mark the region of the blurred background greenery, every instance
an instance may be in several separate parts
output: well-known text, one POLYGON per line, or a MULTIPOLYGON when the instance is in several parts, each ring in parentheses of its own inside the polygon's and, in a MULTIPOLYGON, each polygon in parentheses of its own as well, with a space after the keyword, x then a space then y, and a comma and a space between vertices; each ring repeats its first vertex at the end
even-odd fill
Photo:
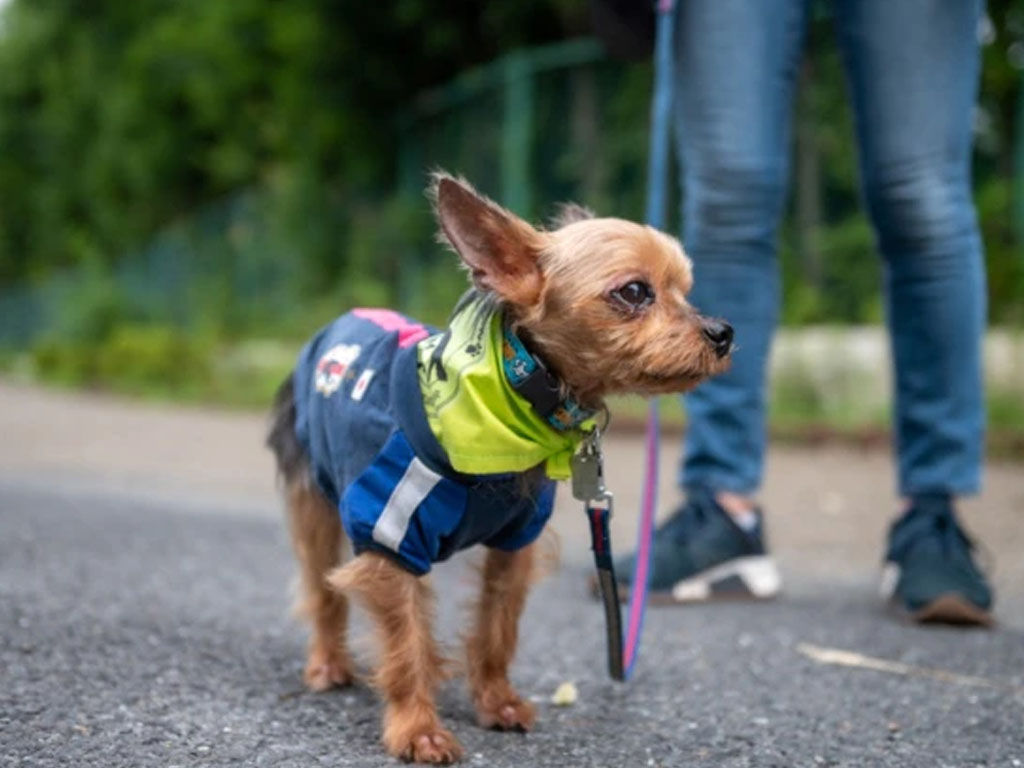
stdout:
MULTIPOLYGON (((264 404, 309 330, 355 304, 387 304, 439 323, 465 283, 452 258, 433 243, 429 209, 422 192, 428 169, 441 166, 461 174, 526 217, 541 219, 561 200, 578 199, 601 213, 641 218, 651 75, 649 62, 615 62, 592 37, 587 0, 525 0, 497 3, 396 0, 387 4, 318 0, 133 0, 10 0, 0 11, 0 366, 50 381, 249 405, 264 404)), ((851 120, 827 2, 817 4, 795 112, 794 191, 781 234, 785 326, 880 323, 880 268, 859 203, 851 120)), ((975 124, 976 198, 988 260, 991 320, 1019 340, 1024 314, 1024 0, 990 0, 981 30, 985 69, 975 124)), ((806 419, 885 426, 875 405, 856 416, 830 417, 792 372, 776 387, 778 422, 806 419)), ((1024 430, 1024 393, 994 392, 1003 421, 1024 430)))

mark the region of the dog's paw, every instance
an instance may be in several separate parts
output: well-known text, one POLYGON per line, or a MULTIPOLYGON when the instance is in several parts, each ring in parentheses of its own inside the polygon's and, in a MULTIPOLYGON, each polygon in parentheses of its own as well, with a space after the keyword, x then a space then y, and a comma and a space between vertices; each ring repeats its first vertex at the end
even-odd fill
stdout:
POLYGON ((452 764, 462 757, 463 749, 453 734, 439 726, 435 727, 420 731, 410 736, 403 736, 389 739, 385 734, 385 742, 390 754, 404 760, 418 763, 435 764, 452 764))
POLYGON ((336 687, 343 687, 352 684, 354 680, 349 660, 341 656, 330 658, 314 654, 309 660, 304 672, 304 680, 307 687, 314 692, 323 692, 336 687))
POLYGON ((526 732, 532 729, 535 723, 536 715, 534 706, 530 703, 521 699, 514 691, 508 690, 502 692, 486 693, 478 698, 476 705, 478 722, 481 727, 501 730, 526 732))

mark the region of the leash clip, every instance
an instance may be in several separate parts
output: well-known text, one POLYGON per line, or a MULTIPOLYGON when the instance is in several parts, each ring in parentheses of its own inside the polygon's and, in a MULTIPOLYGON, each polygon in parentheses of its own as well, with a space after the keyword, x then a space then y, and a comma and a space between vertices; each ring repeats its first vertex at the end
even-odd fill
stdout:
POLYGON ((602 430, 595 428, 585 436, 578 451, 572 456, 571 467, 572 489, 574 498, 585 503, 588 507, 597 506, 607 509, 609 516, 612 510, 612 494, 605 485, 603 473, 603 456, 600 442, 602 430))

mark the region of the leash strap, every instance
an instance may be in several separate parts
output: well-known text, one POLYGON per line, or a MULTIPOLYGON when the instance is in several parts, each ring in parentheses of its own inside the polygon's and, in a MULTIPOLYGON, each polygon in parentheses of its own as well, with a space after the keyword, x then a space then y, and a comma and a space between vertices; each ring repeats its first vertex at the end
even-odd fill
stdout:
POLYGON ((600 443, 601 429, 595 428, 586 437, 572 460, 572 486, 574 498, 583 501, 589 524, 598 584, 605 615, 609 674, 615 681, 625 681, 625 656, 623 650, 623 634, 618 591, 613 565, 609 521, 613 512, 613 496, 604 485, 602 456, 600 443))
MULTIPOLYGON (((646 217, 648 224, 658 229, 665 229, 669 162, 670 158, 670 129, 673 97, 675 0, 657 0, 654 95, 651 111, 651 128, 646 217)), ((644 483, 640 518, 638 524, 636 557, 632 576, 624 652, 625 680, 631 677, 638 657, 649 588, 650 558, 653 545, 654 518, 657 504, 659 449, 659 415, 657 398, 650 398, 646 435, 644 483)))
POLYGON ((673 101, 675 0, 657 0, 657 10, 653 98, 651 107, 650 142, 647 183, 646 218, 648 224, 658 229, 665 229, 669 161, 670 162, 670 132, 673 101))
POLYGON ((600 433, 597 428, 588 434, 572 461, 573 496, 583 501, 589 524, 597 581, 605 615, 609 675, 616 681, 624 681, 630 678, 637 660, 645 610, 657 480, 657 426, 648 432, 648 462, 645 475, 644 504, 641 513, 637 552, 625 632, 623 627, 618 586, 614 570, 609 522, 613 513, 613 496, 604 485, 600 433))
MULTIPOLYGON (((625 634, 623 630, 618 588, 613 567, 609 522, 612 512, 612 494, 604 487, 600 447, 600 432, 595 429, 584 442, 573 461, 573 490, 575 498, 583 500, 589 521, 598 583, 606 620, 609 674, 614 680, 623 681, 631 677, 638 657, 648 594, 655 511, 657 506, 659 427, 658 401, 653 397, 649 404, 645 452, 646 463, 635 562, 632 578, 625 634)), ((646 216, 648 224, 659 229, 665 229, 674 52, 675 0, 657 0, 657 15, 654 98, 652 104, 646 216)))
POLYGON ((657 486, 658 442, 657 414, 656 409, 649 420, 646 446, 647 462, 638 536, 638 543, 625 631, 622 620, 619 591, 614 569, 609 522, 613 513, 613 494, 604 486, 600 434, 596 429, 587 436, 579 452, 573 457, 572 478, 574 496, 583 501, 589 524, 598 587, 605 615, 609 675, 616 681, 627 681, 632 675, 638 655, 646 606, 657 486))
POLYGON ((622 623, 620 610, 618 588, 612 563, 609 521, 612 512, 610 496, 606 508, 588 502, 586 508, 591 530, 592 545, 599 589, 604 609, 606 626, 608 667, 611 678, 617 681, 624 681, 626 677, 622 623))

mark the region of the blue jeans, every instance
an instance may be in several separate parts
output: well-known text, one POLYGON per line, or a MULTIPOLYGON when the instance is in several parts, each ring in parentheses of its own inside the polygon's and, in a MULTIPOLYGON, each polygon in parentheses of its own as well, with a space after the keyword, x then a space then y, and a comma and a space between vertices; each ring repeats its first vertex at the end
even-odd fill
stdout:
MULTIPOLYGON (((858 140, 862 191, 883 259, 887 317, 895 363, 895 432, 900 492, 905 495, 932 493, 966 494, 979 489, 984 426, 980 350, 985 321, 985 276, 970 183, 971 125, 979 71, 977 32, 982 0, 834 0, 835 24, 849 85, 858 140)), ((678 0, 675 123, 684 184, 684 244, 695 265, 694 304, 703 312, 723 317, 734 325, 738 347, 731 372, 706 383, 684 398, 688 421, 681 481, 684 486, 748 493, 760 486, 765 448, 765 365, 778 315, 779 283, 776 261, 776 232, 788 185, 791 106, 810 2, 802 0, 678 0)))

